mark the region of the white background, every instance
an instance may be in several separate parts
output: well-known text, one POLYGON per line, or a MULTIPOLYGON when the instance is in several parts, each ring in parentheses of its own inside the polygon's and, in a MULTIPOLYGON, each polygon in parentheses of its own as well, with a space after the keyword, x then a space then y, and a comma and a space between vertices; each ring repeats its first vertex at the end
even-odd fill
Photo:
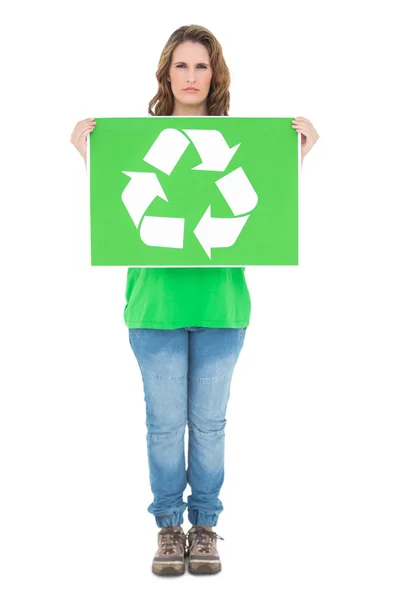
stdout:
POLYGON ((397 90, 399 45, 393 2, 246 2, 234 8, 231 3, 135 3, 115 2, 23 3, 3 11, 2 58, 3 81, 1 206, 2 290, 1 330, 2 356, 0 435, 0 536, 1 562, 0 595, 3 600, 67 600, 153 598, 243 596, 277 600, 398 599, 400 594, 399 449, 399 145, 397 132, 399 99, 397 90), (302 163, 299 217, 299 267, 246 267, 246 277, 252 300, 251 324, 234 374, 227 416, 225 481, 220 496, 225 508, 216 527, 223 572, 213 577, 158 578, 150 572, 159 529, 146 509, 152 500, 148 477, 142 380, 123 319, 126 267, 90 267, 90 220, 84 161, 69 141, 77 120, 103 116, 146 116, 148 103, 157 90, 155 74, 162 47, 176 27, 192 23, 207 26, 221 43, 232 76, 230 116, 303 116, 313 123, 321 137, 302 163))

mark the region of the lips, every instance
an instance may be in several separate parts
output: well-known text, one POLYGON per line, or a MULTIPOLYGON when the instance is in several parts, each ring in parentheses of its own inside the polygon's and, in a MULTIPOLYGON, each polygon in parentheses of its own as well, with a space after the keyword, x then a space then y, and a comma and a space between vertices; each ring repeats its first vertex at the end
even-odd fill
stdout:
POLYGON ((195 88, 185 88, 184 91, 199 91, 195 88))

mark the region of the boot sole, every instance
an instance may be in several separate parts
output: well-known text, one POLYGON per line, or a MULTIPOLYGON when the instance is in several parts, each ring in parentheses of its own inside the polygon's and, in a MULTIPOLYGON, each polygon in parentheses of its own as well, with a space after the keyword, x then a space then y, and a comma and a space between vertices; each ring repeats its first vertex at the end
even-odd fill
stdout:
POLYGON ((189 573, 196 575, 200 575, 215 574, 221 571, 221 565, 214 566, 205 564, 202 564, 195 568, 194 568, 189 565, 188 569, 189 573))
POLYGON ((157 575, 166 576, 178 576, 184 574, 185 570, 184 567, 181 569, 177 569, 173 567, 169 566, 159 569, 152 567, 152 572, 157 575))

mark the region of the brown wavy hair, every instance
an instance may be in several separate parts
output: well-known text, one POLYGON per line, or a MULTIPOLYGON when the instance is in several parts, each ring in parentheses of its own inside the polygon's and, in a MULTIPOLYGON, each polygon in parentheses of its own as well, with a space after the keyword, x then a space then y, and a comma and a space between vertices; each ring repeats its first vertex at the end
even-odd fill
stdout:
POLYGON ((149 103, 148 111, 151 116, 167 116, 172 114, 174 105, 174 98, 170 83, 167 79, 174 49, 180 44, 186 41, 198 42, 204 45, 209 53, 212 75, 209 93, 207 99, 207 115, 227 116, 230 104, 230 94, 229 90, 231 79, 229 70, 224 59, 221 45, 212 33, 204 27, 197 25, 189 25, 180 27, 172 33, 165 45, 160 56, 156 77, 158 82, 158 91, 149 103))

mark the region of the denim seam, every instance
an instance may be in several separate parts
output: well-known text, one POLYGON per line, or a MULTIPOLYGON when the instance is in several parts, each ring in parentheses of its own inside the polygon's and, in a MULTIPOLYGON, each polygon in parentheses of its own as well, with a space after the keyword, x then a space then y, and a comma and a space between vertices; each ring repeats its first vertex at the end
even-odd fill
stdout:
POLYGON ((181 436, 182 434, 182 429, 186 430, 186 424, 181 426, 177 429, 167 434, 162 434, 152 433, 148 432, 148 437, 152 439, 160 440, 169 439, 175 437, 181 436))
POLYGON ((188 374, 187 378, 195 381, 204 383, 208 383, 216 381, 224 381, 231 380, 231 375, 227 376, 223 376, 207 377, 209 378, 204 377, 200 377, 189 375, 188 374))
POLYGON ((218 430, 206 432, 201 430, 195 425, 191 422, 189 420, 188 425, 189 432, 194 430, 194 435, 198 435, 199 437, 208 438, 220 437, 224 435, 225 433, 225 426, 222 428, 218 430))
POLYGON ((152 378, 160 380, 175 380, 173 381, 185 380, 187 377, 187 375, 179 376, 162 376, 148 370, 142 368, 142 373, 145 373, 152 377, 152 378))

